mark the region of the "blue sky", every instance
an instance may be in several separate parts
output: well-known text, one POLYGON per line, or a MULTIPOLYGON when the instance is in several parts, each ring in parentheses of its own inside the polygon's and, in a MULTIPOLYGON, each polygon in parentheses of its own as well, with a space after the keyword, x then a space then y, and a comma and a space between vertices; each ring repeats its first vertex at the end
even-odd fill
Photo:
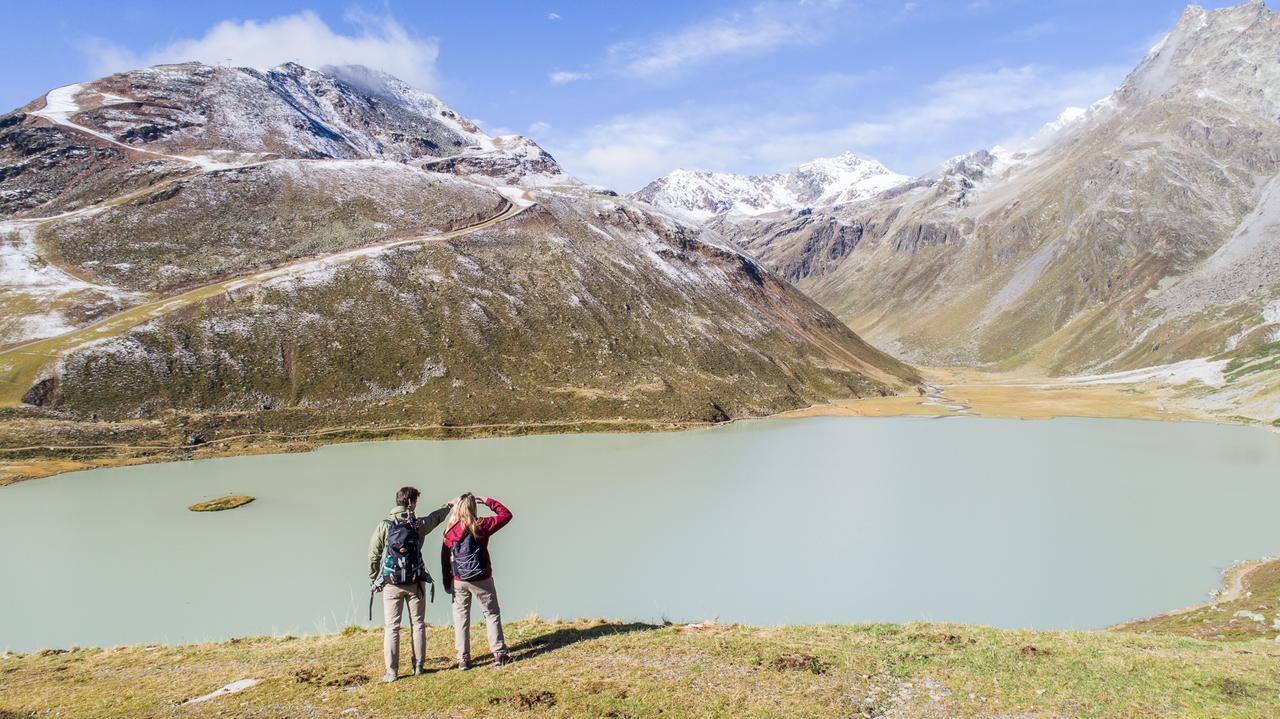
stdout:
POLYGON ((627 192, 677 167, 760 173, 782 170, 811 158, 853 151, 909 175, 924 172, 949 156, 1026 136, 1069 106, 1084 106, 1106 95, 1179 16, 1185 4, 1176 0, 855 0, 671 2, 349 2, 345 1, 95 2, 66 0, 56 3, 8 3, 0 36, 0 103, 4 110, 20 106, 56 86, 154 62, 198 59, 260 66, 295 58, 307 65, 352 61, 377 66, 431 91, 493 133, 529 134, 581 178, 627 192))

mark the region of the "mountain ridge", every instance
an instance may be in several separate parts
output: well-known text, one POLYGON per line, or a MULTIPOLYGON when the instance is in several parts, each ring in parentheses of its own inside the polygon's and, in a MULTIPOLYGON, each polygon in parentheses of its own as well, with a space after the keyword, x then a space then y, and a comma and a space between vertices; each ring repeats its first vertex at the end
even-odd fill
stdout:
POLYGON ((1274 302, 1280 295, 1280 227, 1273 200, 1280 161, 1280 16, 1257 1, 1212 11, 1192 6, 1111 94, 1088 109, 1069 111, 1022 147, 979 151, 946 163, 940 171, 859 202, 746 216, 716 215, 702 223, 734 241, 833 311, 868 340, 916 364, 963 366, 1038 376, 1088 375, 1203 360, 1225 369, 1223 386, 1202 391, 1195 400, 1213 411, 1271 420, 1280 414, 1275 368, 1280 329, 1274 302))
POLYGON ((291 63, 263 71, 186 63, 139 70, 62 88, 0 118, 0 275, 13 281, 0 299, 0 375, 5 397, 26 399, 0 426, 0 443, 24 447, 43 431, 90 435, 142 420, 147 437, 194 425, 209 439, 255 428, 261 432, 307 432, 319 427, 447 426, 624 420, 645 423, 711 421, 770 413, 839 397, 886 394, 915 387, 915 370, 875 350, 804 295, 714 234, 579 183, 532 141, 518 136, 490 137, 441 102, 380 73, 348 68, 328 74, 291 63))

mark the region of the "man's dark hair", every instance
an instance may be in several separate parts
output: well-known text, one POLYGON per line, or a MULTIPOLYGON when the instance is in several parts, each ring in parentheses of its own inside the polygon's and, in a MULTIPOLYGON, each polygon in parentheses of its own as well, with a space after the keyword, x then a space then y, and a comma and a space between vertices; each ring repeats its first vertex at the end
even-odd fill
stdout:
POLYGON ((396 494, 396 502, 398 506, 403 506, 407 507, 419 497, 420 493, 415 487, 407 486, 399 489, 396 494))

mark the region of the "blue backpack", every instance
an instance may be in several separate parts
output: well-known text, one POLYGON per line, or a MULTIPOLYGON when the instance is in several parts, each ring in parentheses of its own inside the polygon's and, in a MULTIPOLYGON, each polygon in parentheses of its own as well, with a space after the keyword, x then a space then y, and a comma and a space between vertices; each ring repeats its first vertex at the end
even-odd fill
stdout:
POLYGON ((479 577, 484 573, 485 569, 483 553, 481 545, 477 538, 469 531, 464 531, 462 537, 453 544, 450 557, 451 571, 454 577, 464 581, 470 581, 479 577))

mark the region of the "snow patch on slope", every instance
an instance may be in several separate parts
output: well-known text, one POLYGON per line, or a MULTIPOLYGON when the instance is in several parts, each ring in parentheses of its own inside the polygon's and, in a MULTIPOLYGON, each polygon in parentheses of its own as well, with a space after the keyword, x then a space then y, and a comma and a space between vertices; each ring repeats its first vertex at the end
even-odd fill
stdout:
POLYGON ((1113 373, 1067 377, 1062 379, 1063 383, 1088 385, 1103 384, 1128 384, 1150 382, 1157 382, 1170 385, 1179 385, 1199 381, 1214 388, 1225 385, 1224 369, 1229 362, 1225 360, 1212 360, 1205 358, 1198 358, 1175 363, 1113 373))
POLYGON ((497 149, 493 139, 433 95, 419 90, 389 74, 360 65, 324 66, 319 71, 341 80, 364 93, 403 106, 444 125, 458 135, 468 139, 476 150, 489 151, 497 149))
POLYGON ((40 307, 42 311, 28 312, 21 316, 0 319, 0 341, 18 342, 55 336, 74 329, 60 307, 76 296, 88 292, 96 292, 105 297, 125 298, 133 296, 115 288, 84 281, 43 260, 37 253, 34 227, 27 222, 0 222, 0 302, 40 307))
POLYGON ((6 293, 17 292, 47 296, 71 293, 88 289, 109 289, 83 281, 42 260, 36 250, 34 229, 30 225, 13 222, 0 222, 0 286, 6 293))

